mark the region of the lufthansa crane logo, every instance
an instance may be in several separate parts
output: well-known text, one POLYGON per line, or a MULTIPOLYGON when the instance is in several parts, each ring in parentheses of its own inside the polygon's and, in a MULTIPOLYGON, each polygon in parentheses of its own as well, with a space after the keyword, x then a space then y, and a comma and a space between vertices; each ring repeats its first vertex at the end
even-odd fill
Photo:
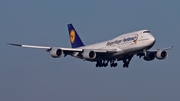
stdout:
POLYGON ((74 43, 75 39, 75 31, 73 30, 71 30, 70 35, 70 39, 71 43, 74 43))

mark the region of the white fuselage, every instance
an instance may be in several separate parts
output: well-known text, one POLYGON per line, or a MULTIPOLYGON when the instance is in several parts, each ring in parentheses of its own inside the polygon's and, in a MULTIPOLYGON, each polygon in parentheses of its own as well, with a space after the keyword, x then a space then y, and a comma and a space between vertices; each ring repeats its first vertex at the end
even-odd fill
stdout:
POLYGON ((154 44, 155 43, 155 39, 151 34, 149 31, 145 30, 139 30, 141 31, 137 31, 121 35, 113 39, 106 41, 94 44, 81 47, 78 48, 85 49, 116 49, 118 52, 111 56, 116 56, 129 55, 134 54, 140 52, 144 51, 142 50, 147 50, 151 48, 154 44))

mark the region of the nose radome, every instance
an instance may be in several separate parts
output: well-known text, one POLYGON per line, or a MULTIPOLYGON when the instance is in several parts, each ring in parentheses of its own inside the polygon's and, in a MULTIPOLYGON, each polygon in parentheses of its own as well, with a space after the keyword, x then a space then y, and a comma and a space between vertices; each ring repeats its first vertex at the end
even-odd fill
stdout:
POLYGON ((154 42, 155 42, 155 37, 153 35, 151 40, 154 42))
POLYGON ((152 34, 150 39, 152 43, 153 44, 154 44, 156 40, 154 36, 152 34))

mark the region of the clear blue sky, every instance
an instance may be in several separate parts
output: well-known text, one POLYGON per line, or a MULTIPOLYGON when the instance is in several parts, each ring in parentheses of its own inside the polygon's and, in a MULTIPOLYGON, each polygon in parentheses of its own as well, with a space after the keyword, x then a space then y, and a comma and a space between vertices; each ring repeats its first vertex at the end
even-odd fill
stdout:
POLYGON ((179 57, 180 47, 179 43, 180 35, 180 0, 163 0, 159 1, 155 0, 148 1, 142 0, 91 0, 87 1, 83 0, 0 0, 0 43, 1 47, 0 58, 0 100, 3 101, 111 101, 180 101, 180 74, 179 57), (13 47, 6 44, 8 42, 38 45, 70 47, 67 26, 68 23, 72 22, 85 44, 89 44, 109 39, 125 33, 142 29, 146 29, 150 30, 157 40, 153 49, 167 47, 172 45, 175 47, 170 51, 168 51, 169 57, 162 61, 156 60, 149 62, 144 61, 143 59, 133 58, 129 68, 125 70, 122 66, 122 62, 119 62, 119 66, 115 68, 105 67, 107 68, 96 68, 94 63, 84 62, 81 60, 70 57, 55 59, 51 58, 49 54, 43 50, 39 49, 32 49, 13 47))

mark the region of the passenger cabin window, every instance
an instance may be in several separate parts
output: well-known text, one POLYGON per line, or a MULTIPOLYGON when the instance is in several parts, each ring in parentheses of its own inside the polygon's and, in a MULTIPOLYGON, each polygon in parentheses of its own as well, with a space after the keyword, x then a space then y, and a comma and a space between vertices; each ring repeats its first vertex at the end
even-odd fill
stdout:
POLYGON ((150 33, 150 31, 145 31, 142 33, 150 33))

